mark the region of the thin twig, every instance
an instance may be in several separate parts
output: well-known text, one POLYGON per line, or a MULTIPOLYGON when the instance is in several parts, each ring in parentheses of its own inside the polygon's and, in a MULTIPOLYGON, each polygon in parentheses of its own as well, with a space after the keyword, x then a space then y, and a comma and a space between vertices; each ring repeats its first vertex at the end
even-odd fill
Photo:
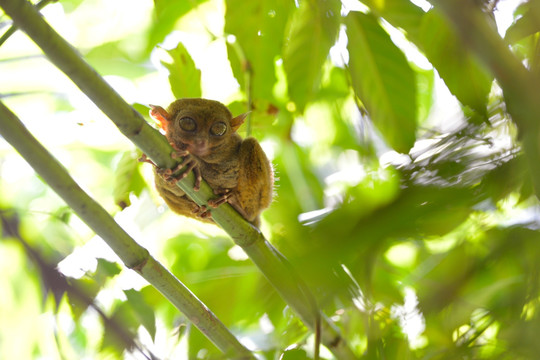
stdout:
MULTIPOLYGON (((0 38, 0 46, 1 46, 16 32, 18 28, 16 26, 12 25, 0 38)), ((36 9, 40 10, 50 3, 58 1, 56 0, 41 0, 40 2, 35 5, 36 9)))

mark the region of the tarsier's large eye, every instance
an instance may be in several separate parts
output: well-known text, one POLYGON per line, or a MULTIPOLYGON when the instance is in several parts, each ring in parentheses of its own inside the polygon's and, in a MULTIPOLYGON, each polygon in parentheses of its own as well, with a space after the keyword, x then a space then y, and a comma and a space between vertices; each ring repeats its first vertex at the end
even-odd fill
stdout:
POLYGON ((227 129, 227 125, 225 123, 221 122, 216 122, 211 126, 210 131, 211 134, 216 136, 220 136, 224 135, 227 129))
POLYGON ((184 117, 179 120, 179 124, 181 128, 185 131, 187 131, 191 132, 196 130, 197 126, 196 127, 196 123, 193 118, 188 117, 184 117))

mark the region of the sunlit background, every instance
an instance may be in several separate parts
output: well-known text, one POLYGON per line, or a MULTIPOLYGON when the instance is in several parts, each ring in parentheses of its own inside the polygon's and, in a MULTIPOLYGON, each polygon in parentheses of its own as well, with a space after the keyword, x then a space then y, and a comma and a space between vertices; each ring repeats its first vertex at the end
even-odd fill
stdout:
MULTIPOLYGON (((168 210, 153 188, 153 174, 149 164, 132 169, 140 153, 87 97, 62 73, 49 63, 36 45, 20 31, 0 46, 0 98, 67 169, 75 180, 105 208, 128 233, 167 266, 215 311, 249 349, 279 349, 284 343, 302 345, 308 353, 314 338, 299 324, 240 249, 219 228, 175 215, 168 210), (135 177, 138 182, 129 196, 130 206, 122 210, 116 203, 118 183, 135 177), (235 307, 223 303, 223 299, 235 292, 235 307)), ((469 117, 421 52, 407 40, 403 32, 382 21, 393 41, 424 76, 419 81, 431 98, 419 107, 419 137, 409 155, 396 153, 358 109, 352 92, 338 98, 334 104, 323 97, 307 105, 304 114, 296 112, 295 103, 289 99, 282 59, 275 59, 276 82, 271 90, 282 111, 279 115, 268 112, 263 119, 253 116, 253 133, 276 166, 276 201, 263 217, 262 230, 269 240, 304 265, 308 247, 303 243, 287 243, 287 239, 305 239, 309 229, 352 198, 364 203, 354 212, 367 214, 392 201, 402 186, 395 168, 407 168, 438 155, 456 161, 446 150, 460 151, 467 147, 479 157, 515 151, 515 129, 502 118, 492 118, 494 126, 485 135, 494 141, 489 145, 440 143, 444 135, 462 128, 469 117), (290 144, 282 145, 287 126, 290 144), (356 141, 360 149, 342 144, 356 141), (286 211, 293 200, 295 210, 286 211)), ((178 20, 169 34, 155 46, 149 47, 155 17, 153 1, 62 0, 45 6, 41 13, 59 34, 68 40, 126 101, 147 117, 148 103, 165 106, 174 100, 165 64, 172 61, 167 51, 183 43, 201 73, 202 96, 232 105, 233 112, 245 111, 245 94, 231 67, 226 45, 235 44, 236 36, 224 33, 226 5, 220 1, 203 1, 178 20)), ((0 210, 17 214, 20 236, 71 279, 90 282, 88 274, 109 275, 96 286, 95 302, 109 317, 118 315, 130 289, 140 290, 147 305, 156 311, 155 336, 145 324, 135 328, 139 343, 160 358, 210 358, 203 335, 181 336, 192 328, 133 271, 103 271, 99 259, 121 263, 115 254, 42 182, 12 147, 0 138, 0 210)), ((97 311, 90 309, 77 314, 65 296, 56 309, 53 294, 44 294, 36 270, 17 241, 0 241, 0 358, 34 359, 109 358, 101 336, 106 332, 97 311)), ((398 325, 412 350, 429 346, 425 319, 420 309, 416 281, 434 268, 441 254, 446 254, 465 238, 477 241, 476 252, 488 253, 481 243, 486 231, 497 224, 519 224, 538 220, 538 209, 513 192, 496 204, 476 203, 474 214, 464 210, 463 221, 458 227, 432 232, 421 247, 418 243, 420 234, 400 234, 400 242, 386 243, 377 253, 399 280, 399 301, 386 297, 369 299, 378 288, 366 290, 357 270, 343 263, 340 269, 350 282, 353 308, 398 325)), ((457 324, 451 336, 455 342, 479 322, 488 329, 480 336, 484 344, 494 340, 499 330, 497 321, 486 325, 485 310, 478 307, 467 324, 457 324)), ((438 179, 427 164, 420 173, 411 171, 410 184, 466 183, 479 180, 476 173, 463 171, 457 178, 438 179)), ((499 0, 494 15, 501 36, 513 22, 520 0, 499 0)), ((348 63, 347 36, 343 25, 336 42, 324 67, 344 69, 348 63)), ((331 315, 336 321, 349 320, 344 329, 363 329, 358 317, 347 318, 347 306, 341 298, 331 305, 338 309, 331 315)), ((368 338, 353 331, 348 340, 359 353, 366 349, 368 338)), ((342 1, 342 15, 370 9, 357 1, 342 1)), ((334 80, 329 69, 320 81, 331 92, 334 80)), ((413 2, 427 12, 432 5, 422 0, 413 2)), ((0 29, 3 33, 9 25, 8 17, 2 15, 0 29)), ((135 351, 123 354, 124 358, 145 358, 135 351)), ((321 229, 323 236, 330 234, 329 225, 321 229)), ((331 358, 330 352, 324 349, 321 356, 331 358)), ((501 95, 495 86, 491 95, 501 95)))

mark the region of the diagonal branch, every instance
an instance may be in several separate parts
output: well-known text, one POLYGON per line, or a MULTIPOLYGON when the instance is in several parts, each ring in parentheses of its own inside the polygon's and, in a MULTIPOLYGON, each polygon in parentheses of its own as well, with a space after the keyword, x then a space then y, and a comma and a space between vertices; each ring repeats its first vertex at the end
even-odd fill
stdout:
MULTIPOLYGON (((82 58, 73 47, 53 30, 27 0, 0 0, 0 5, 19 28, 26 32, 56 66, 61 70, 113 121, 120 131, 153 160, 161 168, 173 168, 177 162, 170 157, 172 149, 165 138, 156 130, 147 124, 143 117, 124 101, 82 58)), ((352 359, 356 358, 334 324, 320 312, 316 305, 315 297, 297 276, 292 275, 293 269, 284 256, 266 240, 259 230, 247 222, 227 203, 212 211, 212 217, 248 255, 287 303, 307 326, 315 330, 320 322, 322 342, 340 359, 352 359)), ((208 200, 214 196, 211 188, 203 181, 198 192, 193 190, 194 178, 192 172, 188 177, 178 182, 178 186, 199 205, 206 205, 208 200)), ((142 262, 127 262, 144 273, 150 264, 142 262)))
POLYGON ((21 155, 56 193, 69 205, 86 224, 102 237, 128 267, 135 270, 166 297, 220 349, 230 357, 241 359, 254 359, 253 355, 245 348, 239 342, 209 309, 186 287, 144 249, 133 240, 98 203, 85 193, 71 177, 66 170, 30 133, 19 119, 0 101, 0 133, 21 155))

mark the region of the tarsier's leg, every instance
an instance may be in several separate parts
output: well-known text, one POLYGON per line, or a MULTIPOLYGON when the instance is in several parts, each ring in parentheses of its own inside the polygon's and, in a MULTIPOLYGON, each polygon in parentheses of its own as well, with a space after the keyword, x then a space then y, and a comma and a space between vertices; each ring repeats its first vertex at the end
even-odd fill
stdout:
POLYGON ((258 142, 252 138, 247 138, 242 143, 240 149, 240 161, 238 181, 234 196, 231 196, 228 202, 240 212, 244 218, 255 225, 259 225, 259 214, 271 204, 273 193, 273 172, 270 163, 258 142))

